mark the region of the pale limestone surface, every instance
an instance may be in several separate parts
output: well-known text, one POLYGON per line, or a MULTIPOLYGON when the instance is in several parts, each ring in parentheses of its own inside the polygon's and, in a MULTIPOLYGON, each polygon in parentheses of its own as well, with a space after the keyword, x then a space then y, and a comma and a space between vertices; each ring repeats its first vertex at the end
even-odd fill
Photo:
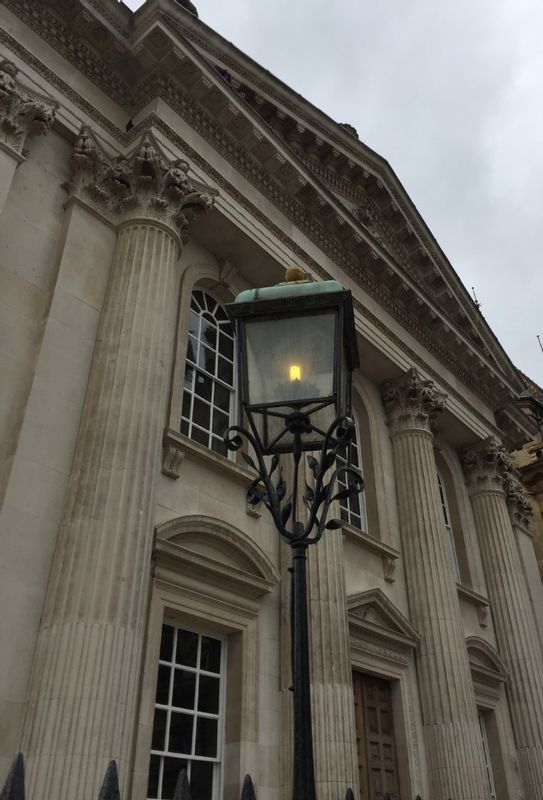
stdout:
MULTIPOLYGON (((149 87, 132 116, 123 105, 128 91, 100 45, 112 35, 121 52, 130 45, 123 31, 133 18, 122 5, 103 0, 87 10, 108 33, 86 50, 89 73, 68 62, 59 43, 47 42, 46 1, 30 21, 17 0, 0 7, 3 28, 0 53, 24 71, 25 81, 58 105, 54 127, 30 141, 26 158, 7 148, 0 149, 0 426, 2 511, 0 517, 0 770, 21 746, 27 758, 30 796, 95 798, 108 758, 119 759, 122 798, 145 798, 161 623, 165 617, 228 637, 228 675, 223 797, 237 799, 243 774, 252 773, 260 800, 288 797, 291 742, 288 635, 288 563, 265 508, 248 513, 244 495, 252 471, 181 437, 169 441, 177 480, 161 472, 160 450, 165 428, 178 432, 191 290, 200 285, 226 303, 242 288, 280 281, 284 268, 296 261, 316 278, 334 277, 353 291, 362 367, 353 378, 367 488, 368 530, 331 534, 311 557, 314 728, 319 799, 340 797, 346 782, 357 784, 350 669, 355 668, 391 680, 401 797, 469 800, 486 796, 474 704, 490 715, 497 800, 518 797, 521 783, 538 799, 537 732, 543 724, 540 700, 529 710, 510 693, 518 682, 515 652, 529 662, 529 642, 510 636, 503 615, 515 612, 537 639, 535 616, 541 621, 541 590, 529 537, 501 513, 493 551, 481 539, 483 521, 477 501, 468 496, 458 452, 461 444, 500 434, 492 411, 516 385, 499 349, 473 312, 436 249, 428 255, 423 290, 407 289, 414 273, 405 272, 380 295, 340 258, 350 219, 325 242, 317 230, 295 219, 289 198, 310 196, 310 169, 328 169, 348 148, 333 125, 297 96, 284 102, 301 121, 289 129, 303 151, 312 126, 333 143, 323 168, 316 143, 311 157, 293 161, 289 143, 271 131, 176 32, 153 29, 162 11, 154 0, 137 17, 139 44, 132 57, 148 66, 157 58, 178 77, 193 59, 197 76, 188 91, 203 115, 222 108, 221 136, 235 135, 245 160, 238 160, 175 99, 149 87), (145 141, 166 165, 185 158, 190 179, 218 192, 210 215, 182 223, 183 249, 171 219, 150 210, 146 183, 116 184, 111 172, 115 155, 137 158, 145 141), (430 433, 424 420, 398 434, 389 426, 379 387, 414 366, 448 395, 438 430, 430 433), (463 587, 453 585, 434 471, 446 467, 463 587), (451 351, 470 354, 469 369, 491 381, 485 397, 448 356, 451 351), (389 305, 389 298, 415 296, 420 331, 389 305), (487 684, 468 654, 466 638, 488 654, 487 684), (478 325, 487 351, 464 338, 468 325, 478 325), (496 566, 497 548, 507 546, 509 573, 496 566), (498 573, 506 588, 513 578, 520 605, 497 585, 498 573), (440 355, 432 345, 440 335, 447 344, 440 355), (500 381, 487 364, 502 364, 500 381), (130 115, 137 128, 124 134, 130 115)), ((409 203, 371 152, 361 146, 336 172, 317 173, 322 195, 307 202, 313 216, 334 200, 324 228, 357 206, 340 172, 362 162, 364 187, 380 174, 382 206, 402 214, 409 203)), ((218 53, 229 51, 221 38, 176 7, 172 19, 218 53)), ((394 274, 398 264, 364 228, 358 238, 377 254, 375 276, 394 274)), ((59 34, 80 42, 70 57, 77 58, 93 28, 67 21, 59 34)), ((540 698, 535 671, 521 668, 525 696, 540 698)), ((424 240, 423 224, 409 211, 408 229, 424 240)), ((271 81, 246 62, 247 80, 271 81)))
POLYGON ((480 539, 490 598, 493 608, 497 639, 502 656, 510 674, 509 683, 512 722, 516 740, 521 778, 527 795, 539 796, 543 791, 543 651, 530 599, 517 541, 506 503, 506 482, 512 466, 503 449, 494 439, 490 438, 475 447, 464 450, 464 461, 474 508, 476 524, 480 539))
POLYGON ((16 169, 22 159, 14 152, 10 149, 0 147, 0 213, 4 207, 11 185, 12 180, 16 169))
POLYGON ((417 664, 426 747, 428 756, 430 792, 433 797, 484 797, 486 792, 482 748, 479 737, 475 703, 464 644, 464 633, 457 594, 452 577, 446 539, 442 534, 442 511, 440 507, 432 435, 430 428, 431 419, 443 408, 445 398, 428 382, 421 381, 420 377, 413 369, 398 381, 385 384, 382 398, 389 414, 397 478, 398 502, 403 536, 411 618, 422 637, 417 664))

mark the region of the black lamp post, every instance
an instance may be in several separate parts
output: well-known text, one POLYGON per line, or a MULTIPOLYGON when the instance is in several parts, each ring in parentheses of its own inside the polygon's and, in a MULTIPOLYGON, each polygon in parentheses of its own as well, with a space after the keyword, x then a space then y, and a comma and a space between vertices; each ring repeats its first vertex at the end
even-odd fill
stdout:
POLYGON ((363 487, 362 475, 349 462, 336 468, 336 457, 339 451, 348 451, 354 428, 351 412, 351 372, 358 364, 358 357, 351 294, 335 281, 315 282, 304 280, 300 269, 292 268, 287 273, 287 281, 276 286, 242 292, 227 309, 235 324, 239 383, 240 425, 231 426, 224 436, 229 450, 240 450, 244 437, 250 444, 257 460, 243 452, 243 459, 258 473, 248 490, 248 500, 252 505, 262 501, 271 513, 279 535, 292 547, 291 620, 291 658, 292 662, 294 747, 293 770, 293 800, 315 800, 315 787, 311 713, 306 570, 306 547, 319 541, 325 531, 341 528, 343 521, 327 517, 332 502, 356 495, 363 487), (303 451, 319 452, 306 458, 313 477, 312 485, 306 482, 302 498, 307 510, 305 522, 299 519, 300 462, 303 451), (294 466, 291 489, 288 493, 279 462, 281 454, 292 454, 294 466), (348 488, 335 492, 338 476, 348 488), (249 429, 241 427, 246 419, 249 429))

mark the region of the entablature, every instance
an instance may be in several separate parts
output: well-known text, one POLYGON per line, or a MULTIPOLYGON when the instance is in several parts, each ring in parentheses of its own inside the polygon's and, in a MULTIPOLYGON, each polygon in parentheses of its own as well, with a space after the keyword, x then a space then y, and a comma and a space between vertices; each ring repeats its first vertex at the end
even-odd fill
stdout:
MULTIPOLYGON (((167 0, 150 1, 138 13, 129 15, 110 0, 47 0, 37 13, 31 0, 6 0, 5 5, 46 38, 53 36, 55 49, 125 109, 130 117, 143 112, 150 99, 161 98, 222 155, 330 259, 378 303, 493 410, 507 407, 522 387, 506 356, 496 344, 462 285, 414 209, 387 162, 357 140, 348 128, 338 127, 300 97, 294 105, 291 92, 180 7, 167 0), (352 211, 337 197, 338 191, 347 194, 352 211)), ((316 277, 330 277, 320 264, 311 264, 316 277)))

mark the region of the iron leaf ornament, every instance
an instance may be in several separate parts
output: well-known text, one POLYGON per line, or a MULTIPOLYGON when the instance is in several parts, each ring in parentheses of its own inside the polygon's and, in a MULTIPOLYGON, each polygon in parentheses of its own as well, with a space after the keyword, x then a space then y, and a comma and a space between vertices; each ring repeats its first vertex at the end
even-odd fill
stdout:
POLYGON ((318 542, 326 530, 338 530, 344 525, 344 521, 336 518, 327 518, 333 501, 344 501, 354 497, 363 490, 364 484, 360 471, 351 465, 349 460, 338 467, 337 455, 342 452, 347 452, 355 430, 353 419, 344 416, 336 419, 328 429, 318 458, 312 455, 307 456, 307 462, 314 481, 313 486, 306 482, 302 500, 308 511, 307 520, 304 524, 296 519, 299 464, 301 456, 301 449, 295 440, 293 452, 294 462, 294 472, 292 491, 287 495, 287 487, 280 467, 278 455, 273 455, 268 463, 258 447, 257 441, 251 432, 239 426, 231 426, 224 435, 225 446, 232 452, 240 451, 245 439, 251 446, 257 461, 246 452, 241 451, 241 455, 247 465, 257 473, 257 477, 250 484, 247 491, 247 501, 252 507, 262 502, 271 514, 278 531, 284 541, 290 544, 301 542, 312 544, 318 542), (339 479, 347 488, 336 489, 339 479))

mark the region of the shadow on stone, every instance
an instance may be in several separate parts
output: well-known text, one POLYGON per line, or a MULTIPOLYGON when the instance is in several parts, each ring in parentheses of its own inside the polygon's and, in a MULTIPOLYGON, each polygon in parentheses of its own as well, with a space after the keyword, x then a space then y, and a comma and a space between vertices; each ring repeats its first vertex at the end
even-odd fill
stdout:
POLYGON ((25 800, 24 769, 24 760, 21 752, 15 758, 10 769, 0 795, 0 800, 25 800))
POLYGON ((254 786, 251 777, 247 774, 244 779, 241 795, 241 800, 256 800, 256 796, 254 786))
POLYGON ((108 765, 102 785, 99 794, 98 800, 120 800, 120 796, 118 778, 117 768, 115 760, 111 760, 108 765))

